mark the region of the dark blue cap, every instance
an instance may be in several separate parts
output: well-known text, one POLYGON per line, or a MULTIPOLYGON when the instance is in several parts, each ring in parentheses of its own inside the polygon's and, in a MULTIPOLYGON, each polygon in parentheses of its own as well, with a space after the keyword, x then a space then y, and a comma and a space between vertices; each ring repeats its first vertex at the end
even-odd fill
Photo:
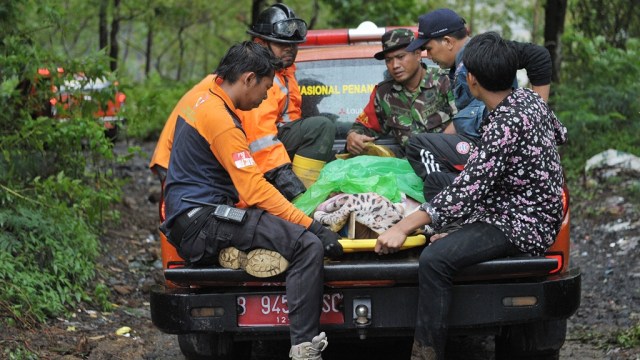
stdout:
POLYGON ((418 36, 415 40, 410 43, 406 50, 408 52, 414 51, 420 48, 431 39, 438 38, 457 31, 463 29, 466 23, 465 20, 452 10, 444 8, 432 11, 419 17, 418 36))

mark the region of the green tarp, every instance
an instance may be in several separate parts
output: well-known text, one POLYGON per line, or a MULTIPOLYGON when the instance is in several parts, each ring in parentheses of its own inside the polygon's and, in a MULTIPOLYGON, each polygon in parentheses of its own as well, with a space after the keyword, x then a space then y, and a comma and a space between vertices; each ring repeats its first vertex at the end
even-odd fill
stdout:
POLYGON ((293 201, 294 205, 310 216, 318 205, 327 199, 331 193, 337 192, 354 194, 361 193, 373 192, 383 196, 393 202, 400 202, 402 193, 420 202, 424 202, 423 187, 422 181, 415 173, 406 159, 362 155, 344 160, 338 159, 329 163, 323 168, 317 181, 305 193, 293 201))

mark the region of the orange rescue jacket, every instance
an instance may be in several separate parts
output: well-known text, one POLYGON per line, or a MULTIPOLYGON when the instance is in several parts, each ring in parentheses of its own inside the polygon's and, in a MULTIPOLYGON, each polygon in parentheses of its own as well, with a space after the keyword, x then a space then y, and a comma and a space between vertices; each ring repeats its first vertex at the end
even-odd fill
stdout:
MULTIPOLYGON (((172 148, 177 117, 182 109, 180 107, 176 106, 168 118, 161 133, 152 157, 149 166, 149 167, 153 172, 156 165, 166 170, 169 164, 170 154, 172 148)), ((202 80, 186 93, 178 103, 179 104, 186 103, 183 100, 191 96, 191 94, 208 90, 216 78, 216 74, 209 74, 202 80)))
POLYGON ((287 68, 279 71, 275 74, 272 88, 268 92, 268 96, 258 107, 250 111, 237 111, 247 138, 251 153, 262 172, 266 173, 275 168, 291 162, 284 145, 277 137, 278 133, 278 126, 301 119, 301 94, 295 75, 295 64, 287 68))

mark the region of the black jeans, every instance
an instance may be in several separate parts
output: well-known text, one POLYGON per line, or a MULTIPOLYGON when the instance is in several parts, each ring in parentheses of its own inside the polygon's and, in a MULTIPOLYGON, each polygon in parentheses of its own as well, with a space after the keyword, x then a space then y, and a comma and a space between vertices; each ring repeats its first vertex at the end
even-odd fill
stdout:
POLYGON ((305 342, 310 342, 319 332, 319 323, 323 290, 323 266, 324 252, 322 244, 318 237, 301 226, 287 221, 256 208, 249 208, 247 212, 247 217, 243 224, 239 224, 220 221, 210 215, 195 237, 183 238, 178 249, 182 258, 199 259, 194 265, 199 266, 217 264, 217 256, 220 250, 227 247, 235 247, 244 252, 259 248, 276 251, 289 261, 289 266, 286 272, 286 293, 289 312, 291 345, 296 345, 305 342))
POLYGON ((435 350, 438 360, 443 360, 448 327, 447 320, 452 297, 452 280, 459 270, 468 266, 493 259, 522 253, 505 236, 503 232, 496 227, 485 223, 477 223, 463 225, 461 229, 429 245, 422 251, 419 261, 419 294, 418 309, 414 339, 421 347, 431 347, 435 350))

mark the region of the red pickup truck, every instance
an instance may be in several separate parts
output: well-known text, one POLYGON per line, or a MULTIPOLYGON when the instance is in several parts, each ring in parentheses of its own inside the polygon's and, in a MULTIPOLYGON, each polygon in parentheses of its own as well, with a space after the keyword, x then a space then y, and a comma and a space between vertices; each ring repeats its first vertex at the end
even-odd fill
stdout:
MULTIPOLYGON (((566 321, 579 307, 581 278, 580 270, 570 266, 570 226, 569 193, 565 187, 564 198, 564 220, 556 241, 545 256, 504 258, 481 263, 465 269, 455 279, 454 296, 449 319, 451 333, 495 334, 497 359, 557 359, 565 339, 566 321)), ((288 317, 283 275, 267 279, 257 279, 240 270, 232 270, 216 267, 195 268, 186 266, 166 239, 162 238, 162 252, 166 285, 153 288, 150 298, 152 321, 163 332, 177 334, 182 353, 189 359, 249 359, 252 342, 256 340, 288 338, 288 317)), ((320 327, 334 340, 403 336, 410 337, 413 333, 418 296, 417 281, 418 258, 422 247, 418 247, 381 257, 372 252, 352 252, 337 260, 325 262, 325 291, 320 327)), ((338 152, 344 151, 346 132, 367 102, 374 85, 383 79, 384 63, 373 58, 373 54, 380 50, 380 37, 387 30, 368 23, 356 29, 309 31, 306 43, 301 45, 297 60, 297 75, 303 97, 303 116, 322 114, 335 120, 338 128, 334 149, 338 152)), ((378 143, 393 147, 393 140, 380 139, 378 143)))

